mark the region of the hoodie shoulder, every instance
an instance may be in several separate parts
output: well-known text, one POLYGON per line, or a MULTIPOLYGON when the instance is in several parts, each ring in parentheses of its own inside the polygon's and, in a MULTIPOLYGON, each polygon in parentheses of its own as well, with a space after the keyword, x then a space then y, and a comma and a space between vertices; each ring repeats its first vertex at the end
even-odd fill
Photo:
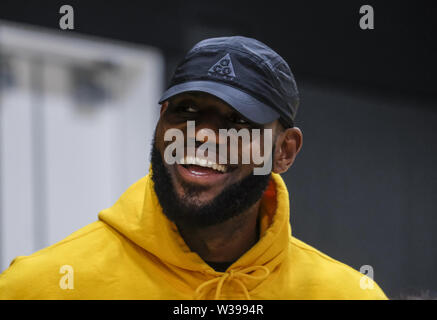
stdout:
POLYGON ((77 290, 67 290, 68 284, 71 287, 75 280, 82 276, 88 278, 99 268, 97 261, 101 252, 107 252, 107 247, 116 243, 114 231, 108 230, 111 229, 99 220, 84 227, 73 233, 64 239, 50 246, 36 252, 28 256, 19 256, 13 259, 8 268, 0 276, 0 299, 63 299, 67 298, 75 299, 77 290))
POLYGON ((292 264, 296 273, 294 278, 300 288, 305 288, 310 299, 321 299, 334 300, 338 299, 355 300, 367 299, 370 300, 385 300, 387 297, 378 285, 372 280, 363 274, 349 266, 334 259, 296 238, 291 236, 290 245, 292 264))

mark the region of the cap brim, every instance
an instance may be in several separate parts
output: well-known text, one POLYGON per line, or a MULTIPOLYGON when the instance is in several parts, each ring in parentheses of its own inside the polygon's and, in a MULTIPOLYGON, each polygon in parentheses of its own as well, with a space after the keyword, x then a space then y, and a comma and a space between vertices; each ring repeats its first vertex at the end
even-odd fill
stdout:
POLYGON ((197 91, 209 93, 224 101, 249 120, 258 124, 266 124, 276 120, 281 116, 273 108, 265 104, 248 94, 238 89, 228 85, 212 81, 192 81, 174 85, 165 91, 159 101, 160 104, 173 96, 181 93, 197 91))

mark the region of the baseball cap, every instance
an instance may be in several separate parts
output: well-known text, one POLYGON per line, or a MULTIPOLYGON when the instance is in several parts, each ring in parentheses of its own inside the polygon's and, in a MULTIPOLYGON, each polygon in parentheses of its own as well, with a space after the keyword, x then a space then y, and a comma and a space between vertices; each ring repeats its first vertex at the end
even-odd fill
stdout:
POLYGON ((215 96, 228 104, 247 119, 258 124, 266 124, 279 119, 285 127, 293 127, 299 101, 299 96, 295 79, 286 61, 278 54, 266 45, 256 39, 240 36, 233 36, 206 39, 196 44, 178 65, 170 81, 169 85, 158 102, 161 104, 171 97, 184 92, 201 91, 215 96))

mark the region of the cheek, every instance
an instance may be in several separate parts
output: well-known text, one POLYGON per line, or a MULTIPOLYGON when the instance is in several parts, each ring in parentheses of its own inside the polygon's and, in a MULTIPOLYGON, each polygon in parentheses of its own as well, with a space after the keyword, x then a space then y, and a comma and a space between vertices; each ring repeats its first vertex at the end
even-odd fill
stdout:
POLYGON ((162 156, 163 156, 165 147, 172 142, 170 141, 164 141, 165 134, 169 128, 169 127, 162 123, 158 123, 156 130, 155 141, 156 146, 160 151, 162 156))
POLYGON ((164 137, 162 133, 158 131, 156 132, 155 141, 155 145, 157 149, 161 152, 161 156, 162 156, 164 148, 164 141, 163 137, 164 137))
POLYGON ((270 135, 264 135, 262 136, 256 136, 252 139, 251 143, 243 147, 243 152, 250 154, 251 158, 251 166, 260 166, 264 164, 268 159, 271 155, 273 147, 273 142, 270 135))
POLYGON ((252 140, 252 142, 248 143, 242 145, 241 149, 242 163, 243 165, 252 164, 253 164, 253 153, 257 148, 256 141, 255 144, 252 140))
POLYGON ((239 156, 238 162, 240 165, 253 167, 255 165, 260 163, 260 157, 262 158, 264 155, 264 142, 262 138, 258 135, 249 135, 249 139, 239 139, 237 144, 230 143, 230 147, 231 153, 236 152, 233 154, 238 154, 239 156))
POLYGON ((251 140, 250 144, 243 145, 242 152, 245 154, 250 155, 251 159, 251 163, 255 163, 256 165, 259 161, 258 158, 264 156, 264 142, 262 138, 263 137, 255 137, 251 140))

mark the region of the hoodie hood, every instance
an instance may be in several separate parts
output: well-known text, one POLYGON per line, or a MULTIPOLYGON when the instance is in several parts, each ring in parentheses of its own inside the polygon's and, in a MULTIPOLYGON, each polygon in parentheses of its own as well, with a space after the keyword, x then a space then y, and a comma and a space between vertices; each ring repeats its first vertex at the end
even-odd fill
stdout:
POLYGON ((250 298, 250 292, 267 278, 272 271, 279 267, 287 252, 291 236, 291 228, 289 222, 289 201, 287 188, 280 175, 273 173, 268 186, 262 197, 260 216, 260 240, 236 261, 224 272, 217 272, 211 267, 196 253, 190 250, 179 233, 176 225, 166 217, 158 200, 151 177, 151 169, 149 174, 130 187, 111 208, 99 212, 99 219, 154 256, 163 264, 177 273, 179 277, 186 278, 183 282, 196 283, 196 296, 206 297, 208 293, 215 288, 215 299, 227 294, 225 288, 239 290, 246 298, 250 298))

